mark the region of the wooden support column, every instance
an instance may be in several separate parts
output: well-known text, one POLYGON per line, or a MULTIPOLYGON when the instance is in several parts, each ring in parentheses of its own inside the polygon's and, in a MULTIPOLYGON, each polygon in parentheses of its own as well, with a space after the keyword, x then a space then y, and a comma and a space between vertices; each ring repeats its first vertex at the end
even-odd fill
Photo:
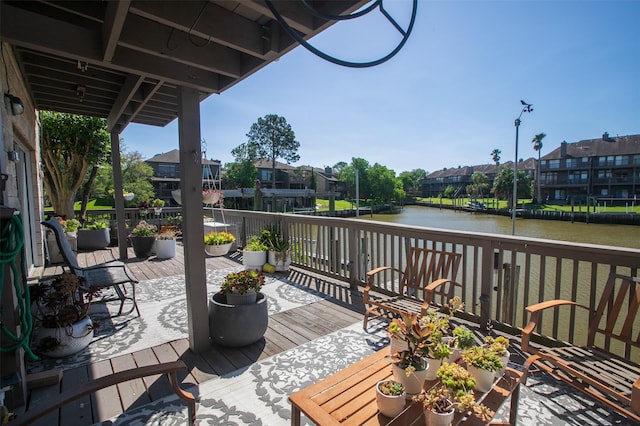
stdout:
POLYGON ((206 280, 206 268, 204 256, 204 240, 202 181, 202 161, 200 123, 199 92, 194 89, 181 87, 179 94, 179 109, 178 122, 181 180, 180 184, 182 207, 184 254, 189 340, 190 348, 195 352, 202 352, 210 348, 206 280))
POLYGON ((487 330, 489 322, 491 321, 491 316, 493 293, 493 275, 494 253, 494 248, 492 244, 484 245, 482 249, 482 257, 481 292, 479 300, 480 304, 480 326, 482 330, 487 330))
POLYGON ((111 142, 111 149, 112 169, 114 184, 114 196, 117 225, 117 233, 119 252, 119 259, 128 259, 127 246, 128 248, 127 234, 128 234, 126 226, 123 193, 123 186, 119 137, 118 133, 114 131, 110 132, 111 142))

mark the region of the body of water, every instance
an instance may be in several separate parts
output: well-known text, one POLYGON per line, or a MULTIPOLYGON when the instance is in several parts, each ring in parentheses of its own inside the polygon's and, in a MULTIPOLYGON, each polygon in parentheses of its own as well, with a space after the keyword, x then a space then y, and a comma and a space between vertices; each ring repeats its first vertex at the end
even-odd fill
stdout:
MULTIPOLYGON (((605 245, 619 247, 627 247, 640 249, 640 227, 628 225, 614 225, 575 223, 559 221, 516 218, 515 236, 521 236, 564 241, 605 245)), ((451 210, 418 206, 406 206, 399 214, 385 214, 363 215, 359 218, 386 222, 460 231, 467 231, 511 235, 512 229, 512 222, 510 217, 451 210)))

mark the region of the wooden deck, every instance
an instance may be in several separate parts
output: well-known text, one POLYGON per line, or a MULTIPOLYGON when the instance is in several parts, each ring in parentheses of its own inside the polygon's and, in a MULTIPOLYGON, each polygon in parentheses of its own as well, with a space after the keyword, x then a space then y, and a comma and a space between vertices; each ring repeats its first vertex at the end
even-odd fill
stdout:
MULTIPOLYGON (((44 404, 53 396, 93 379, 131 368, 181 359, 188 365, 188 372, 179 376, 183 387, 195 385, 241 368, 246 367, 257 361, 292 348, 362 320, 363 306, 359 294, 352 297, 352 293, 344 283, 331 281, 304 271, 292 269, 289 273, 289 278, 308 287, 330 294, 332 298, 270 316, 269 326, 264 340, 242 348, 227 348, 212 344, 211 349, 203 353, 197 354, 190 350, 188 340, 182 339, 144 350, 64 371, 60 383, 30 390, 28 409, 44 404)), ((89 397, 81 398, 33 424, 50 426, 57 425, 86 425, 105 420, 128 410, 174 393, 166 376, 154 376, 122 383, 102 390, 89 397)), ((159 261, 152 258, 144 260, 134 258, 132 253, 126 262, 139 280, 184 274, 183 253, 179 245, 177 257, 159 261)), ((109 249, 78 253, 78 261, 84 266, 115 260, 118 254, 117 247, 109 249)), ((226 256, 206 259, 207 269, 220 269, 238 265, 237 253, 226 256)), ((45 276, 62 273, 62 268, 53 266, 38 272, 45 276)))

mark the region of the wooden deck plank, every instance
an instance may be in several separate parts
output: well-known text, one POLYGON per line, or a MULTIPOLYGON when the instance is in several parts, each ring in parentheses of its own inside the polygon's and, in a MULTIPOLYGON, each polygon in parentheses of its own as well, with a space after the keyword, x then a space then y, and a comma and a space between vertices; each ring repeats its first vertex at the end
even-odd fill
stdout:
MULTIPOLYGON (((60 409, 60 424, 66 426, 82 426, 93 423, 91 400, 90 396, 84 396, 68 404, 60 409)), ((79 367, 64 371, 61 392, 65 392, 89 381, 88 366, 79 367)))
MULTIPOLYGON (((34 389, 30 391, 30 404, 34 409, 39 407, 46 406, 48 402, 48 400, 60 394, 60 382, 53 385, 34 389)), ((31 426, 50 426, 59 424, 59 409, 41 418, 34 422, 31 426)))
MULTIPOLYGON (((120 401, 117 386, 111 386, 100 390, 93 394, 91 398, 92 406, 92 412, 94 421, 99 422, 106 420, 123 412, 123 408, 120 401)), ((89 377, 92 379, 107 376, 113 373, 113 369, 109 360, 104 360, 89 365, 89 377)))
MULTIPOLYGON (((142 379, 135 379, 129 381, 123 382, 117 385, 118 390, 123 409, 125 411, 131 408, 138 407, 152 401, 149 395, 142 379)), ((132 354, 129 354, 120 356, 111 360, 112 367, 114 372, 118 372, 137 367, 132 354)))
POLYGON ((188 340, 186 339, 181 339, 170 342, 172 347, 180 358, 187 364, 190 373, 197 382, 199 384, 209 380, 217 378, 219 376, 207 361, 203 358, 202 354, 197 354, 190 350, 188 340))
MULTIPOLYGON (((152 375, 142 378, 143 382, 152 401, 159 399, 171 394, 173 391, 171 385, 167 376, 159 374, 160 375, 152 375)), ((135 363, 138 367, 146 366, 158 364, 159 362, 152 349, 150 348, 133 353, 133 356, 135 363)))

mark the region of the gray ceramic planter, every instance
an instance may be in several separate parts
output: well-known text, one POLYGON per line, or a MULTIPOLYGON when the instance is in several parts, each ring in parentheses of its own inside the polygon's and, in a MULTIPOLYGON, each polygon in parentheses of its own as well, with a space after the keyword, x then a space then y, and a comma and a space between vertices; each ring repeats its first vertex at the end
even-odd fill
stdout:
POLYGON ((78 249, 83 250, 87 250, 102 249, 108 247, 110 244, 110 228, 104 229, 98 229, 94 230, 82 229, 78 230, 77 239, 78 249))
POLYGON ((213 342, 223 346, 236 347, 244 346, 256 342, 262 338, 268 326, 268 311, 267 299, 263 293, 258 292, 257 297, 257 302, 254 304, 242 305, 230 305, 226 303, 226 296, 222 293, 215 293, 209 301, 209 316, 210 336, 213 342))

